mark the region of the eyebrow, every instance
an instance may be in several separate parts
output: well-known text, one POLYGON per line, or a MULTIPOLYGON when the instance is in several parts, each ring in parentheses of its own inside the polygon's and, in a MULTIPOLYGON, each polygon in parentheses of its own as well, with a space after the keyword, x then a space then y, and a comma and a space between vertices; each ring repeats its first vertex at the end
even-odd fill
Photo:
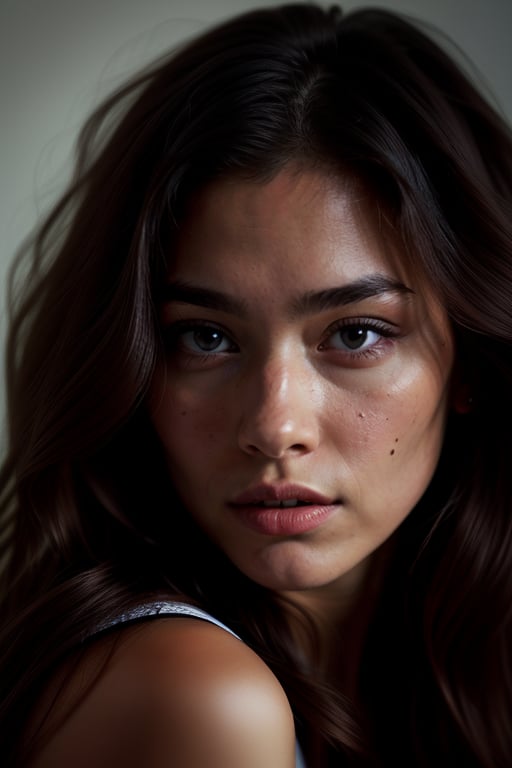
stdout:
POLYGON ((296 300, 293 305, 293 313, 299 315, 322 311, 359 302, 363 300, 384 294, 414 294, 413 290, 400 281, 394 279, 382 274, 376 273, 364 277, 341 286, 318 291, 308 292, 296 300))
POLYGON ((184 303, 202 307, 226 312, 232 314, 244 314, 246 310, 245 304, 242 300, 230 296, 219 291, 204 288, 185 282, 179 281, 175 281, 164 286, 162 298, 165 303, 172 302, 184 303))
MULTIPOLYGON (((293 301, 291 309, 291 315, 296 316, 306 315, 355 303, 377 296, 389 293, 402 294, 414 294, 413 290, 400 281, 394 279, 382 274, 376 273, 364 277, 341 286, 315 291, 307 292, 293 301)), ((208 289, 182 281, 176 281, 164 285, 162 298, 165 303, 172 302, 178 302, 225 312, 229 314, 243 315, 247 313, 247 305, 243 300, 213 289, 208 289)))

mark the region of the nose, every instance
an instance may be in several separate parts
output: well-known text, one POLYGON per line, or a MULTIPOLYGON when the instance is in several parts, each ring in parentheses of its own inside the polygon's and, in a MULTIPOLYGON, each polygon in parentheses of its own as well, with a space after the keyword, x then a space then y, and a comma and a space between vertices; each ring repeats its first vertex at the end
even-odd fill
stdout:
POLYGON ((242 389, 242 413, 238 435, 239 446, 246 454, 277 459, 281 459, 289 455, 307 454, 315 450, 319 441, 319 426, 313 377, 305 361, 302 365, 288 361, 268 361, 257 371, 247 373, 246 384, 242 389))

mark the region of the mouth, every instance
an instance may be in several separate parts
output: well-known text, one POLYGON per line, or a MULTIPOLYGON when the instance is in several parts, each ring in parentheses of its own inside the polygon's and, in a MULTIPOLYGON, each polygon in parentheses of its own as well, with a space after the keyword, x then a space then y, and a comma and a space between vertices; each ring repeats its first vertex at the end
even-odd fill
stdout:
POLYGON ((305 506, 330 505, 340 503, 337 499, 323 494, 309 487, 293 483, 285 482, 272 484, 262 483, 251 487, 236 496, 231 500, 230 505, 235 506, 259 506, 269 508, 291 508, 299 506, 305 506))
POLYGON ((311 505, 311 502, 304 501, 297 499, 290 499, 286 500, 276 501, 265 500, 256 502, 250 506, 262 506, 266 508, 291 508, 309 506, 311 505))
POLYGON ((288 483, 272 484, 262 484, 252 487, 233 498, 229 505, 236 514, 239 521, 256 532, 269 536, 293 536, 310 531, 318 527, 332 515, 342 501, 327 496, 307 487, 288 483))

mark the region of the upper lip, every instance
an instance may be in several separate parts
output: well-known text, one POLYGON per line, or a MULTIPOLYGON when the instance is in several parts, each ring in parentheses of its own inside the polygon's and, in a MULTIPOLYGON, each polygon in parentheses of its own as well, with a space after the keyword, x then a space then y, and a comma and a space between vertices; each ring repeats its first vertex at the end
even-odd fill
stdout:
POLYGON ((257 504, 258 502, 273 501, 279 502, 283 501, 296 500, 305 503, 324 505, 331 505, 337 503, 335 499, 326 496, 306 486, 293 483, 288 483, 270 484, 262 483, 248 488, 230 500, 230 504, 239 506, 250 504, 257 504))

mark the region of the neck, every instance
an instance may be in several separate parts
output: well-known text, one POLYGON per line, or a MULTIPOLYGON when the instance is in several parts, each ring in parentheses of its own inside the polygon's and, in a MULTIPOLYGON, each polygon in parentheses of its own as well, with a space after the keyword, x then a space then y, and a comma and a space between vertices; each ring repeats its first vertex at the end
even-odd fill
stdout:
POLYGON ((386 544, 336 582, 309 590, 287 593, 287 597, 302 609, 312 621, 316 631, 317 645, 314 651, 299 628, 297 632, 297 641, 319 676, 353 701, 357 700, 357 682, 363 646, 390 556, 391 544, 386 544))

